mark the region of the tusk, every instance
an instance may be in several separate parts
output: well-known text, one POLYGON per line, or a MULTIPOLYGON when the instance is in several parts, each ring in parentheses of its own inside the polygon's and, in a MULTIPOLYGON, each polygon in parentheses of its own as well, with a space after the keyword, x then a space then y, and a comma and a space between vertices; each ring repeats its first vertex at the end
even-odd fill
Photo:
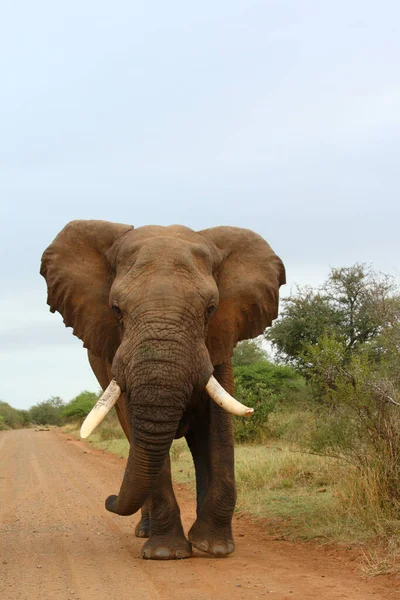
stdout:
POLYGON ((223 408, 227 412, 239 416, 252 416, 254 409, 245 406, 231 396, 217 381, 214 376, 211 376, 209 381, 206 386, 206 390, 213 401, 223 408))
POLYGON ((117 402, 121 395, 121 389, 115 379, 112 379, 109 385, 85 419, 80 430, 80 438, 87 438, 103 420, 117 402))

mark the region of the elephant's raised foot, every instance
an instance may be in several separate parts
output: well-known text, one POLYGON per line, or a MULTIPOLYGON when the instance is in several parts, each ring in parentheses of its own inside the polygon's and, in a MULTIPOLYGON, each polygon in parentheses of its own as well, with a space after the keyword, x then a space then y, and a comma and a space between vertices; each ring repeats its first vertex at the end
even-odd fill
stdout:
POLYGON ((212 555, 216 557, 224 557, 234 552, 235 546, 230 528, 225 528, 219 530, 204 522, 200 521, 196 521, 189 532, 188 536, 191 543, 194 547, 201 551, 212 555))
POLYGON ((153 536, 147 540, 142 549, 141 555, 143 559, 164 560, 171 560, 188 558, 192 556, 192 548, 190 543, 183 537, 176 538, 169 536, 153 536))
POLYGON ((149 538, 150 532, 150 521, 149 517, 142 517, 136 526, 135 531, 135 536, 139 538, 149 538))

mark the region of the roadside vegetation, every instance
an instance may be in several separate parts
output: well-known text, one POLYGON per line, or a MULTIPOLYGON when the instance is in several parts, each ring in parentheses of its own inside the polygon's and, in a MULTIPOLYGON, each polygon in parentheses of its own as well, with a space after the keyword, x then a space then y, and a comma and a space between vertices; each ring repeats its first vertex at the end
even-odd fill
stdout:
POLYGON ((17 429, 41 425, 46 426, 61 426, 71 421, 75 423, 80 419, 83 420, 97 401, 100 392, 96 393, 87 391, 83 391, 77 397, 66 403, 58 396, 52 397, 31 407, 29 410, 19 410, 12 407, 4 401, 0 401, 0 431, 11 429, 17 429))
MULTIPOLYGON (((364 265, 357 264, 349 268, 333 269, 324 285, 317 289, 301 288, 282 302, 281 316, 268 331, 265 340, 241 342, 235 350, 233 360, 237 399, 256 409, 252 419, 234 419, 238 497, 237 510, 265 520, 266 532, 277 537, 341 543, 349 547, 365 548, 363 568, 369 575, 398 569, 400 550, 400 293, 390 277, 375 273, 364 265)), ((14 423, 43 423, 64 424, 65 431, 78 436, 80 424, 98 398, 98 394, 85 391, 67 404, 55 397, 27 411, 16 411, 14 423)), ((127 457, 128 445, 113 411, 89 439, 92 446, 127 457)), ((195 489, 193 463, 185 440, 176 440, 171 453, 174 480, 195 489)), ((0 403, 0 428, 7 418, 6 427, 12 427, 8 404, 0 403)))
POLYGON ((17 429, 29 426, 30 420, 28 411, 24 410, 19 410, 12 407, 7 403, 3 401, 0 401, 0 432, 9 429, 17 429))
MULTIPOLYGON (((376 541, 387 550, 382 565, 395 564, 399 553, 400 515, 400 299, 399 290, 389 276, 375 273, 364 265, 357 264, 350 268, 332 269, 329 278, 320 289, 298 289, 294 295, 284 300, 281 317, 269 331, 267 337, 277 353, 277 359, 295 369, 304 379, 310 394, 303 404, 299 403, 293 412, 283 405, 270 417, 271 436, 293 442, 298 449, 334 461, 340 478, 335 490, 335 511, 333 505, 328 523, 334 525, 334 520, 345 526, 344 538, 354 534, 355 539, 376 541), (304 414, 299 418, 299 409, 304 414)), ((369 568, 377 561, 370 559, 369 568)))

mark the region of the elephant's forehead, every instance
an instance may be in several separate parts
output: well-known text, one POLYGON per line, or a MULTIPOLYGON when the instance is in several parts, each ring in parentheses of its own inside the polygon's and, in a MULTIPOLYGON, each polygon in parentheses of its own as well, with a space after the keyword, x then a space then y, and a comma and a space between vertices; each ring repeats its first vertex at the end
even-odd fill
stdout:
POLYGON ((214 259, 213 254, 202 236, 193 232, 193 236, 180 236, 168 235, 168 228, 163 228, 163 235, 143 235, 136 237, 132 234, 124 240, 124 244, 118 252, 115 267, 117 276, 113 284, 112 295, 118 298, 118 302, 123 303, 133 292, 137 301, 138 295, 143 299, 147 293, 151 297, 171 295, 197 296, 200 289, 203 290, 202 297, 208 295, 203 291, 208 289, 216 295, 214 277, 213 279, 214 259))
POLYGON ((187 227, 181 225, 161 226, 157 226, 149 225, 133 229, 128 239, 133 239, 144 242, 144 241, 156 238, 158 239, 179 240, 183 240, 195 242, 202 239, 200 234, 187 227))
POLYGON ((133 230, 138 234, 142 234, 148 236, 152 235, 159 236, 163 234, 168 235, 184 235, 188 236, 193 235, 197 235, 195 231, 188 227, 177 224, 167 226, 149 225, 138 227, 133 230))
POLYGON ((160 227, 147 226, 133 231, 130 235, 126 237, 118 252, 118 263, 128 265, 138 262, 160 261, 162 263, 170 262, 189 266, 193 264, 193 261, 202 260, 210 264, 212 259, 210 249, 202 236, 195 232, 182 226, 160 227))

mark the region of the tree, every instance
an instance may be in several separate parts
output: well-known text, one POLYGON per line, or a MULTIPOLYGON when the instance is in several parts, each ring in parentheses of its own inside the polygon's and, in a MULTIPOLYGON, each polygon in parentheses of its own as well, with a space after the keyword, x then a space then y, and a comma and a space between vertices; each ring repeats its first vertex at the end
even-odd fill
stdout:
POLYGON ((254 364, 268 360, 266 351, 254 340, 246 340, 238 343, 234 350, 232 359, 232 363, 234 367, 254 364))
POLYGON ((328 278, 322 287, 315 291, 310 288, 298 289, 297 294, 283 300, 283 310, 280 318, 271 328, 266 335, 277 351, 280 358, 299 369, 308 377, 313 367, 311 348, 319 344, 325 334, 338 340, 344 347, 343 360, 348 360, 350 356, 369 344, 369 349, 373 350, 374 346, 372 342, 377 340, 388 327, 388 310, 393 321, 398 324, 400 317, 400 305, 398 293, 392 279, 388 276, 375 273, 363 264, 356 264, 351 267, 332 269, 328 278))
POLYGON ((375 514, 383 513, 388 520, 399 517, 400 495, 400 295, 390 276, 375 273, 364 265, 357 264, 348 268, 333 269, 324 285, 316 291, 308 288, 285 300, 281 318, 271 329, 268 335, 282 359, 293 365, 307 377, 316 398, 321 401, 314 408, 314 425, 309 428, 307 444, 313 452, 342 459, 354 467, 360 476, 352 487, 349 499, 364 510, 368 508, 375 514))
POLYGON ((309 344, 315 345, 327 329, 338 328, 339 317, 328 301, 327 297, 320 292, 315 292, 310 288, 299 289, 296 295, 283 299, 283 310, 281 316, 267 332, 265 337, 272 343, 278 354, 279 358, 295 367, 303 367, 303 358, 304 348, 309 344))
POLYGON ((344 340, 348 352, 377 336, 385 324, 385 316, 380 312, 381 304, 389 299, 391 292, 396 289, 390 276, 374 273, 364 265, 356 264, 352 267, 346 268, 332 269, 325 286, 328 301, 339 317, 339 333, 344 340))
POLYGON ((367 354, 377 362, 380 366, 382 371, 400 386, 400 297, 388 297, 378 300, 377 305, 381 317, 385 324, 378 333, 362 351, 367 354))

